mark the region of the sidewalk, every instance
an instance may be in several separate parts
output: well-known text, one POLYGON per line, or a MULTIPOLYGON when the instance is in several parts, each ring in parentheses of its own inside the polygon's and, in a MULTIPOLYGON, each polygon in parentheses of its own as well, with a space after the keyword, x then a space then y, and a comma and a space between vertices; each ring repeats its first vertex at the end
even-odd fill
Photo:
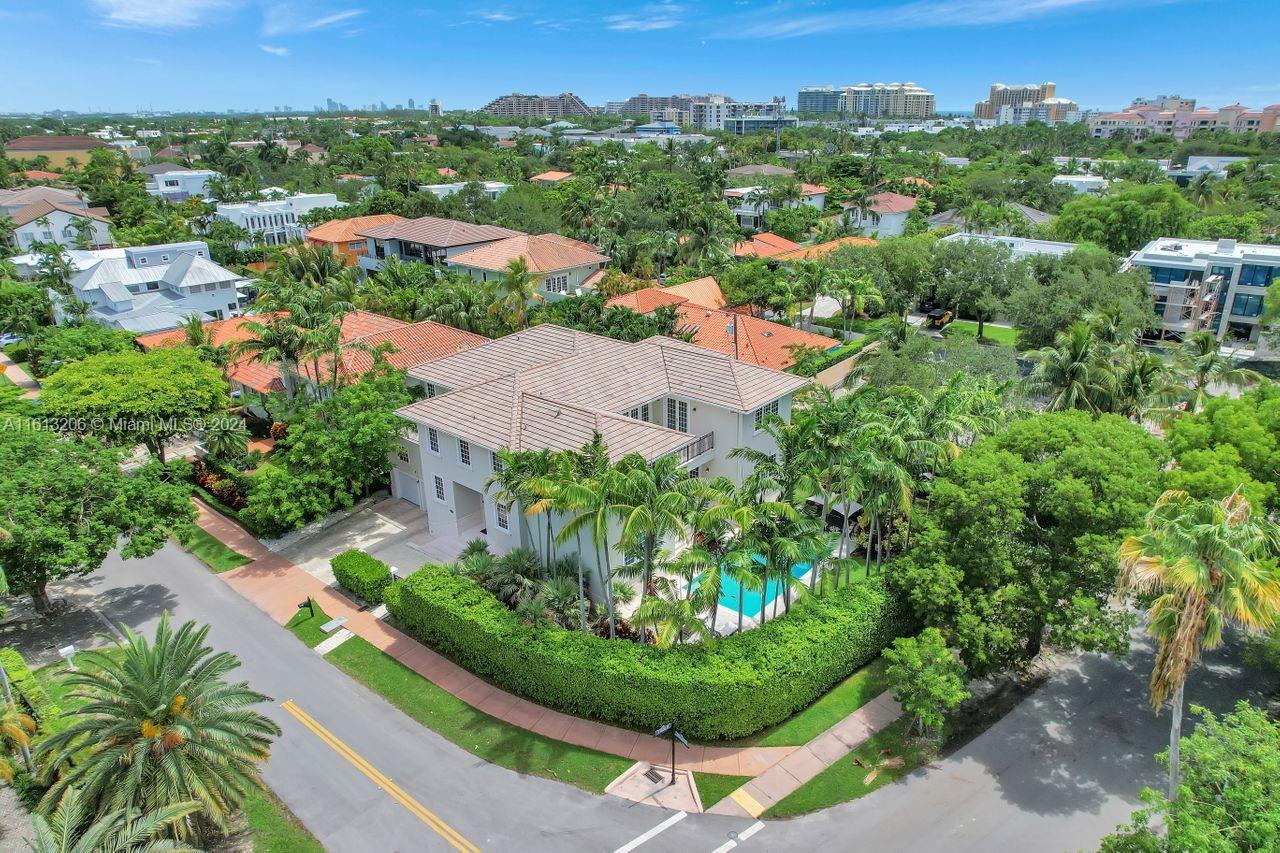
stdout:
MULTIPOLYGON (((378 619, 369 611, 360 612, 349 600, 285 558, 270 551, 243 528, 196 499, 199 526, 228 546, 255 561, 218 576, 282 625, 292 618, 301 603, 310 597, 331 617, 347 617, 344 627, 429 680, 488 715, 546 737, 638 761, 662 764, 670 761, 670 743, 655 737, 557 712, 502 691, 378 619)), ((798 750, 794 747, 715 747, 694 745, 677 756, 677 767, 698 772, 757 777, 798 750)))
POLYGON ((23 369, 14 363, 7 354, 0 352, 0 370, 10 382, 24 390, 23 398, 36 398, 39 394, 39 383, 23 369))

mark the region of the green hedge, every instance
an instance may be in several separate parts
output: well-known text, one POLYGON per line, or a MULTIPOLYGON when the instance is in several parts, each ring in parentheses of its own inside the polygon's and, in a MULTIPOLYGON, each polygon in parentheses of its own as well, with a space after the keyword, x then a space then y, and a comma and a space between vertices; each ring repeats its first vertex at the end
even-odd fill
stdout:
POLYGON ((8 676, 11 688, 28 708, 31 715, 37 723, 41 734, 46 734, 62 726, 63 709, 48 693, 17 651, 10 648, 2 648, 0 652, 0 662, 8 676))
POLYGON ((793 604, 791 613, 761 627, 706 644, 681 646, 668 650, 556 628, 532 628, 476 583, 431 564, 390 588, 385 596, 390 613, 413 634, 475 673, 516 694, 565 712, 647 731, 673 720, 686 735, 705 741, 744 737, 789 718, 874 657, 907 627, 903 616, 878 579, 860 582, 826 595, 793 604))
POLYGON ((331 561, 332 570, 339 584, 371 605, 382 604, 384 591, 393 581, 388 565, 361 551, 352 549, 336 556, 331 561))

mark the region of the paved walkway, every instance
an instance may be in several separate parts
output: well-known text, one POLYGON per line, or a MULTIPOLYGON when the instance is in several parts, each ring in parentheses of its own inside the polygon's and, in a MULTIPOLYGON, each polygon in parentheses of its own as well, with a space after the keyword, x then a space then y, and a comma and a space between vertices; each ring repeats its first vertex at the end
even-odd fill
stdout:
POLYGON ((39 394, 39 383, 21 367, 17 366, 7 354, 0 352, 0 370, 10 382, 24 390, 23 398, 36 398, 39 394))
POLYGON ((898 719, 902 713, 900 705, 889 692, 885 692, 803 746, 797 749, 739 789, 734 791, 710 809, 711 813, 745 817, 758 817, 769 808, 847 755, 872 736, 898 719))
MULTIPOLYGON (((557 712, 500 690, 378 619, 370 611, 360 611, 347 599, 287 559, 270 551, 246 530, 197 500, 200 526, 228 546, 254 561, 218 576, 280 624, 286 623, 309 596, 331 617, 346 616, 345 627, 411 669, 481 711, 510 724, 561 741, 636 760, 660 765, 670 760, 670 743, 654 737, 557 712)), ((719 747, 695 745, 677 754, 677 767, 702 772, 756 777, 797 750, 793 747, 719 747)))

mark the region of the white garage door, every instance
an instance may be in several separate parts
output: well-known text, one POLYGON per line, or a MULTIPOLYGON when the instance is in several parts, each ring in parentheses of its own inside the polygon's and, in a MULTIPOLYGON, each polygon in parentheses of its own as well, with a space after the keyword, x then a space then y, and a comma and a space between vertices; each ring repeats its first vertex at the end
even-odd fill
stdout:
POLYGON ((395 496, 421 508, 421 501, 418 481, 411 474, 393 468, 393 487, 395 496))

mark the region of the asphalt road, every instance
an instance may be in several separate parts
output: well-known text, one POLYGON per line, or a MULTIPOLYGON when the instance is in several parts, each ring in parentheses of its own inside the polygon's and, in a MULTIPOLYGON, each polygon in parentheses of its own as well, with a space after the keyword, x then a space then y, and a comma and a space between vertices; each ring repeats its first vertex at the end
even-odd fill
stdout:
MULTIPOLYGON (((672 813, 585 793, 567 785, 519 774, 484 762, 421 726, 308 650, 183 551, 171 545, 150 559, 123 561, 113 556, 85 585, 99 611, 109 619, 146 631, 167 608, 177 618, 212 623, 210 642, 244 661, 238 675, 275 700, 266 710, 283 730, 263 777, 331 852, 450 850, 441 821, 473 846, 488 850, 615 851, 665 822, 672 813), (280 705, 288 700, 354 753, 351 760, 280 705), (390 780, 381 787, 368 774, 390 780)), ((1151 651, 1141 642, 1128 660, 1087 655, 1074 662, 992 728, 950 758, 860 800, 804 818, 768 823, 737 847, 743 851, 836 849, 984 851, 1003 848, 1023 851, 1095 850, 1099 838, 1127 819, 1142 785, 1160 783, 1152 757, 1167 739, 1168 714, 1157 718, 1144 703, 1151 651)), ((752 826, 752 821, 689 814, 638 846, 640 851, 715 851, 752 826)), ((1270 684, 1268 678, 1233 665, 1230 652, 1214 654, 1196 671, 1188 701, 1220 708, 1270 684)))

